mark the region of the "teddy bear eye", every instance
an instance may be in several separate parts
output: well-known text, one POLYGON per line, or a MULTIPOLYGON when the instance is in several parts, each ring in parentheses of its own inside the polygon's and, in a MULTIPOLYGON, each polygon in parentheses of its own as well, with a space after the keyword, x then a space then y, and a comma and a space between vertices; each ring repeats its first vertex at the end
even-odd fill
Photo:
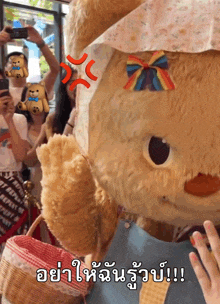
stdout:
POLYGON ((170 159, 171 149, 168 143, 162 138, 154 136, 152 136, 148 141, 146 145, 145 144, 145 149, 144 155, 147 156, 148 159, 155 165, 160 166, 158 165, 163 165, 167 163, 168 159, 170 159))
POLYGON ((36 90, 36 92, 39 92, 39 90, 36 90))
POLYGON ((161 138, 155 137, 153 136, 150 140, 148 147, 148 149, 149 155, 152 161, 157 165, 161 165, 165 163, 169 156, 170 150, 170 148, 166 141, 161 138))

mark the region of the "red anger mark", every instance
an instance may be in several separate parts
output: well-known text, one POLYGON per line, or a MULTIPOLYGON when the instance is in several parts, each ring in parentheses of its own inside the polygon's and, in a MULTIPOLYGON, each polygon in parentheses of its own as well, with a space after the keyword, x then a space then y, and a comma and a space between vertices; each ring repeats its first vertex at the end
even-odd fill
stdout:
POLYGON ((97 77, 92 74, 90 70, 92 66, 95 62, 94 60, 91 60, 87 65, 85 70, 88 77, 92 80, 96 81, 97 79, 97 77))
MULTIPOLYGON (((84 53, 82 57, 78 60, 76 60, 69 55, 67 56, 67 60, 71 63, 77 65, 81 65, 87 59, 88 55, 89 54, 84 53)), ((91 80, 96 81, 97 79, 97 77, 91 73, 91 69, 92 65, 96 62, 94 60, 90 60, 85 69, 86 74, 91 80)), ((85 80, 80 78, 72 82, 69 88, 71 92, 72 91, 73 91, 77 84, 82 84, 86 86, 88 89, 90 86, 90 84, 85 80)), ((59 65, 62 67, 67 71, 67 75, 66 76, 62 81, 64 84, 68 82, 70 79, 72 75, 72 71, 70 67, 64 63, 63 62, 59 65)))
POLYGON ((76 79, 78 80, 73 81, 69 88, 71 92, 72 90, 73 92, 73 90, 76 86, 78 84, 82 84, 86 86, 88 89, 90 86, 90 85, 86 80, 80 79, 76 79))
POLYGON ((83 58, 81 58, 78 60, 73 59, 69 54, 67 57, 68 61, 73 64, 78 65, 82 64, 87 58, 88 56, 85 52, 82 57, 83 58))

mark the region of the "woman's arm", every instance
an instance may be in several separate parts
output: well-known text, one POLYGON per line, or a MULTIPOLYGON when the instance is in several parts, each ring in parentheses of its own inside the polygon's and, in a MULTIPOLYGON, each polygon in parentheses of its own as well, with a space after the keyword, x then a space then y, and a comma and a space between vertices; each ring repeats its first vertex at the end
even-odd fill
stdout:
POLYGON ((45 124, 43 124, 41 128, 40 134, 39 135, 33 147, 28 151, 24 161, 27 166, 31 167, 35 166, 38 161, 37 155, 36 152, 36 148, 42 144, 45 143, 46 135, 45 128, 45 124))
POLYGON ((12 96, 6 96, 1 98, 1 104, 3 103, 6 105, 3 109, 2 114, 5 119, 9 129, 11 145, 12 145, 12 151, 16 161, 21 163, 24 159, 27 153, 27 141, 23 140, 20 136, 16 128, 13 120, 14 110, 14 103, 11 97, 12 96))
POLYGON ((67 123, 64 129, 63 134, 67 136, 67 135, 72 134, 73 134, 73 127, 75 127, 71 125, 71 127, 69 123, 67 123))
POLYGON ((50 70, 46 75, 44 78, 46 90, 49 96, 48 97, 51 97, 56 79, 60 71, 60 66, 56 58, 46 44, 44 44, 44 41, 38 32, 32 26, 28 26, 28 38, 27 40, 35 43, 39 46, 42 53, 44 55, 45 59, 49 66, 50 70))
POLYGON ((73 134, 73 130, 75 122, 76 112, 76 108, 73 108, 71 112, 70 116, 67 123, 66 124, 66 125, 64 129, 63 134, 66 135, 73 134))
POLYGON ((25 158, 27 154, 28 144, 27 146, 27 141, 26 141, 22 139, 17 131, 13 121, 12 121, 8 123, 9 129, 9 130, 11 137, 12 151, 17 162, 22 162, 25 158))
POLYGON ((52 123, 55 115, 55 111, 54 113, 51 113, 47 116, 46 121, 44 124, 42 124, 40 133, 33 147, 30 148, 25 159, 25 163, 28 167, 32 167, 35 166, 38 161, 37 155, 36 152, 37 147, 41 146, 41 144, 45 143, 48 139, 50 137, 53 135, 52 132, 52 123), (50 136, 47 135, 50 134, 50 136))

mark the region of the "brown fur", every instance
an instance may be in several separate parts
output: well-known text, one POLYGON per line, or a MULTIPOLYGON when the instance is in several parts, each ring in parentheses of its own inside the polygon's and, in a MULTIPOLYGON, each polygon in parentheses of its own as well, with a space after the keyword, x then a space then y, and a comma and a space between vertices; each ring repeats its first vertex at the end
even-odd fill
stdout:
POLYGON ((102 240, 103 250, 114 233, 115 228, 117 221, 117 209, 115 203, 109 200, 109 197, 96 185, 91 173, 88 163, 83 156, 81 156, 77 145, 72 135, 68 137, 55 134, 53 138, 50 138, 48 144, 41 147, 38 153, 38 156, 42 164, 43 177, 42 184, 43 190, 42 194, 43 210, 43 214, 49 227, 64 247, 73 252, 77 253, 81 256, 97 251, 98 226, 99 216, 101 216, 102 234, 101 236, 102 240), (65 216, 66 222, 63 226, 63 219, 65 216), (65 201, 65 208, 63 204, 65 201))
MULTIPOLYGON (((89 158, 93 168, 93 172, 103 187, 116 199, 119 204, 124 205, 128 210, 146 217, 176 225, 201 224, 207 217, 218 223, 220 216, 219 204, 220 194, 215 194, 210 197, 195 197, 184 192, 184 185, 186 181, 193 178, 200 172, 219 176, 220 168, 220 163, 217 156, 220 151, 220 138, 219 127, 220 111, 218 106, 220 90, 218 83, 220 79, 218 69, 220 58, 219 52, 210 51, 200 54, 166 53, 170 66, 169 73, 177 88, 173 91, 151 92, 147 90, 140 92, 133 92, 122 89, 127 82, 126 67, 127 55, 116 51, 103 77, 102 82, 91 103, 90 138, 90 145, 89 158), (149 135, 155 135, 166 139, 173 149, 173 163, 163 168, 157 168, 146 158, 145 149, 145 144, 149 135), (178 198, 177 207, 161 201, 162 196, 167 196, 171 202, 175 203, 178 198), (207 77, 202 76, 206 70, 207 77)), ((148 61, 152 53, 138 54, 138 56, 148 61)))
MULTIPOLYGON (((135 218, 141 216, 138 222, 141 227, 164 240, 171 240, 174 227, 201 223, 208 218, 216 223, 220 223, 220 191, 205 197, 194 196, 185 192, 184 184, 201 173, 220 177, 220 111, 219 102, 220 90, 219 81, 220 52, 212 51, 196 54, 166 52, 169 64, 169 74, 176 86, 175 90, 156 92, 145 91, 135 92, 122 89, 128 80, 126 69, 127 54, 115 51, 90 105, 89 144, 88 162, 81 155, 74 137, 56 136, 40 149, 40 158, 43 170, 43 188, 42 199, 44 215, 51 230, 67 249, 80 254, 95 253, 99 249, 104 253, 107 249, 117 225, 116 205, 123 205, 135 218), (172 155, 170 162, 159 167, 152 163, 147 152, 147 142, 152 135, 164 138, 171 147, 172 155), (98 245, 101 236, 101 250, 98 245)), ((69 48, 73 57, 79 56, 80 52, 110 26, 139 5, 142 1, 105 1, 104 5, 98 0, 83 0, 72 4, 68 25, 69 48)), ((134 54, 147 62, 152 57, 152 51, 134 54)))

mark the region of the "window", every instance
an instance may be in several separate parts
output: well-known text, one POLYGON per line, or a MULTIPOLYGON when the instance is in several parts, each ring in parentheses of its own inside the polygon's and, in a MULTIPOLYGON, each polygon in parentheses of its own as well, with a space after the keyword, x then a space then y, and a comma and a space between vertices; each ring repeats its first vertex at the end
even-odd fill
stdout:
POLYGON ((6 1, 11 3, 27 5, 31 7, 41 8, 49 10, 51 10, 53 6, 53 2, 48 0, 6 0, 6 1))
MULTIPOLYGON (((68 4, 62 4, 54 1, 44 0, 0 0, 0 19, 1 29, 7 25, 14 27, 23 27, 27 25, 31 25, 35 27, 52 50, 59 62, 62 62, 62 59, 65 58, 65 47, 63 33, 63 21, 68 11, 68 4)), ((21 51, 28 57, 29 61, 29 77, 27 80, 31 82, 38 82, 45 74, 49 68, 44 58, 36 45, 24 39, 21 39, 7 44, 0 56, 1 66, 4 61, 5 56, 12 51, 21 51)), ((58 80, 56 84, 56 89, 59 84, 58 80)))
MULTIPOLYGON (((4 26, 9 25, 15 28, 24 27, 28 25, 34 26, 51 49, 51 50, 55 55, 55 33, 54 16, 50 14, 43 13, 31 10, 24 8, 18 9, 9 7, 5 5, 4 8, 4 26)), ((30 42, 25 39, 19 40, 15 39, 14 42, 11 42, 6 45, 6 55, 14 51, 19 51, 24 53, 28 57, 29 69, 29 76, 27 80, 29 82, 39 82, 50 69, 36 44, 30 42)))
POLYGON ((67 4, 62 4, 62 13, 68 14, 69 12, 69 5, 67 4))

